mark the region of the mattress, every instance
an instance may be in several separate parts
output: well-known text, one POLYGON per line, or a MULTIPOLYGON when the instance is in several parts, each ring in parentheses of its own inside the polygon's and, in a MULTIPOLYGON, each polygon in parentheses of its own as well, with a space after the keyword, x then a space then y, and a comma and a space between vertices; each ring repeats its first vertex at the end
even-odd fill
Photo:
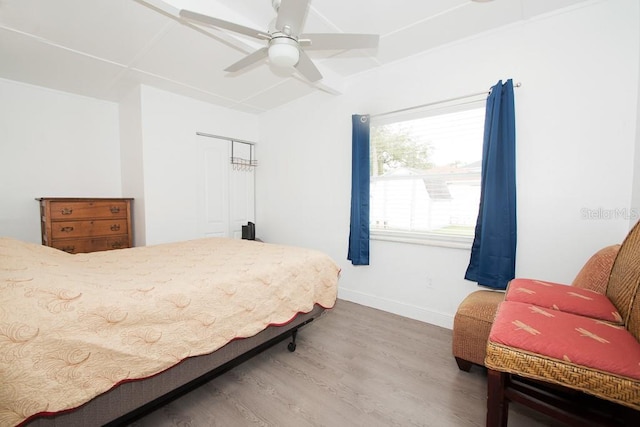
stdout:
POLYGON ((35 416, 72 410, 119 385, 155 376, 186 360, 213 353, 230 342, 254 336, 270 326, 286 325, 300 313, 310 313, 315 306, 330 308, 335 304, 339 268, 327 255, 313 250, 242 240, 215 238, 111 251, 72 255, 47 247, 0 237, 0 383, 0 425, 18 425, 35 416))

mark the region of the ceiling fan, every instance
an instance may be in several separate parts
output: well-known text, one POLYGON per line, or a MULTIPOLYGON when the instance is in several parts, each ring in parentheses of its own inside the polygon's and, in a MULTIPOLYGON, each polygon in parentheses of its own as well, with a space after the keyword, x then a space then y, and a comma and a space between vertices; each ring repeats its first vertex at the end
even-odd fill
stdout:
POLYGON ((235 72, 252 65, 268 57, 271 64, 278 67, 295 67, 298 72, 311 83, 322 79, 322 75, 304 50, 337 50, 374 48, 378 46, 379 36, 370 34, 319 33, 307 34, 302 32, 302 26, 306 15, 310 0, 272 0, 272 5, 278 14, 268 31, 262 31, 187 10, 180 10, 179 14, 183 19, 215 28, 228 30, 267 42, 266 46, 252 53, 226 68, 226 72, 235 72))

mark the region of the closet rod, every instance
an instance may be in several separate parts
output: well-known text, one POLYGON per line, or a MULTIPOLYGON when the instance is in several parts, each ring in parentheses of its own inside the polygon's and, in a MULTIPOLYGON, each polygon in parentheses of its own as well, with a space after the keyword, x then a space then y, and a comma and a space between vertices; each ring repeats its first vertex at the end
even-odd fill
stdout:
POLYGON ((229 141, 234 142, 243 143, 251 145, 256 145, 257 143, 255 142, 244 140, 233 138, 217 135, 200 132, 196 132, 197 135, 200 136, 215 138, 229 141))
MULTIPOLYGON (((396 110, 377 114, 370 115, 371 118, 380 117, 394 114, 408 111, 422 108, 430 106, 437 105, 450 102, 478 96, 485 94, 489 95, 490 90, 485 91, 469 94, 443 100, 436 101, 429 103, 419 105, 396 110)), ((513 85, 515 87, 520 87, 522 83, 518 82, 513 85)))

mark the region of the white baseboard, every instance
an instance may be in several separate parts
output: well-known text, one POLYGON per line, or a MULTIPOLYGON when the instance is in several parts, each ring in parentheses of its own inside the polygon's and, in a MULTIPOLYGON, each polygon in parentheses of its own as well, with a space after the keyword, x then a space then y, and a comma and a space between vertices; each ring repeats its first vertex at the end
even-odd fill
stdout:
POLYGON ((384 298, 356 291, 338 288, 338 298, 370 307, 378 309, 402 316, 449 329, 453 329, 453 316, 439 312, 384 298))

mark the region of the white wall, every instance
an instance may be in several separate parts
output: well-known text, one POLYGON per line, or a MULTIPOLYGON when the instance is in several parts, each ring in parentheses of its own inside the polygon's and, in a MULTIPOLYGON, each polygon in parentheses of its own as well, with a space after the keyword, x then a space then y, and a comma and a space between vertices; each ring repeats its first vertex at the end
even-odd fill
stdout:
POLYGON ((201 132, 252 141, 258 141, 258 120, 257 116, 216 106, 143 85, 141 89, 141 121, 144 180, 144 224, 137 218, 136 227, 145 227, 146 245, 202 237, 198 234, 197 213, 198 200, 197 193, 197 174, 198 154, 196 140, 196 132, 201 132))
POLYGON ((143 245, 146 240, 145 219, 144 175, 141 100, 141 87, 137 85, 119 104, 119 114, 120 138, 122 190, 123 194, 134 199, 132 208, 133 212, 133 246, 143 245))
MULTIPOLYGON (((637 102, 636 131, 634 165, 634 175, 632 192, 631 213, 629 220, 631 227, 640 220, 640 88, 639 86, 637 102)), ((638 80, 640 83, 640 65, 639 68, 639 73, 638 80)), ((640 22, 640 11, 637 18, 640 22)))
POLYGON ((318 248, 330 254, 341 266, 340 297, 437 324, 450 327, 458 303, 477 286, 463 279, 470 251, 376 241, 371 241, 371 266, 352 267, 346 259, 349 221, 351 138, 350 114, 383 112, 486 90, 499 79, 512 78, 523 85, 516 90, 518 217, 519 224, 517 274, 564 282, 571 281, 585 260, 600 247, 621 241, 630 226, 627 218, 582 219, 586 210, 630 208, 634 165, 634 150, 638 103, 639 27, 639 4, 633 0, 611 0, 591 3, 493 31, 466 41, 452 44, 353 78, 345 94, 337 98, 318 93, 261 116, 261 156, 257 176, 257 216, 260 233, 265 240, 318 248))
POLYGON ((120 160, 118 125, 118 104, 0 79, 0 236, 7 236, 36 243, 40 242, 39 208, 35 197, 121 197, 120 160))

